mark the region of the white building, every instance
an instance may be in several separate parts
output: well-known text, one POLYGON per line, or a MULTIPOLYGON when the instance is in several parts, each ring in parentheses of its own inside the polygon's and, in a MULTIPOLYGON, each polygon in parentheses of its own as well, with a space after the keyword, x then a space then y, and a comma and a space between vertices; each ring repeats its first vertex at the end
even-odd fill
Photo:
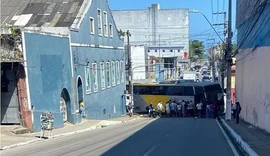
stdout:
POLYGON ((138 46, 134 45, 136 46, 131 46, 131 59, 133 71, 133 80, 141 80, 146 79, 147 75, 148 58, 147 51, 145 46, 138 46))
MULTIPOLYGON (((118 29, 124 31, 130 30, 131 35, 130 40, 131 45, 145 45, 149 47, 167 47, 165 48, 172 47, 183 47, 178 49, 168 49, 169 52, 162 52, 162 57, 169 57, 173 55, 170 51, 172 50, 176 50, 176 56, 183 56, 185 52, 189 52, 189 9, 160 9, 160 4, 152 4, 152 6, 146 9, 136 10, 116 10, 112 11, 113 16, 118 29)), ((155 54, 150 52, 150 54, 156 55, 155 54)))

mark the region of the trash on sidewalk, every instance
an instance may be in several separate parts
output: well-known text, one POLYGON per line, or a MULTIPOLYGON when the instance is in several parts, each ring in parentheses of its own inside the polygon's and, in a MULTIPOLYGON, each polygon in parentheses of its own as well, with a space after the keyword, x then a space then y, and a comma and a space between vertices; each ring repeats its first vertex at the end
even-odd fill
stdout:
POLYGON ((53 114, 51 112, 47 112, 47 111, 45 112, 40 115, 41 129, 40 138, 44 138, 45 132, 45 131, 49 131, 49 136, 52 136, 52 134, 54 119, 53 114))

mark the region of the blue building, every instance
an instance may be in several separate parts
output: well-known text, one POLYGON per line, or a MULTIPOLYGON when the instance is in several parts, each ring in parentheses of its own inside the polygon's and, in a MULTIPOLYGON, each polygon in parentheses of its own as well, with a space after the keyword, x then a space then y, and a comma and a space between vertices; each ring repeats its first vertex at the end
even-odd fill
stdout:
POLYGON ((9 15, 1 18, 1 25, 11 25, 21 29, 21 44, 24 60, 25 79, 27 94, 27 102, 19 104, 26 105, 31 115, 32 125, 32 131, 40 131, 40 114, 47 111, 54 113, 54 128, 63 127, 66 121, 75 124, 81 122, 82 118, 93 119, 107 119, 121 116, 125 114, 125 105, 123 102, 123 98, 125 87, 125 73, 123 41, 119 37, 107 0, 81 0, 35 1, 4 0, 1 10, 5 11, 7 8, 12 10, 9 15), (80 108, 79 101, 84 101, 84 106, 80 108), (20 8, 18 11, 18 4, 20 8))

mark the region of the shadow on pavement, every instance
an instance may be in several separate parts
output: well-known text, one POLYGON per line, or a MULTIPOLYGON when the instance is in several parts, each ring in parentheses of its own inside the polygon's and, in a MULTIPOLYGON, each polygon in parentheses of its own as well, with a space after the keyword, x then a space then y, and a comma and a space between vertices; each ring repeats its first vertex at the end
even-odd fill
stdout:
POLYGON ((160 155, 172 155, 195 156, 218 156, 232 156, 234 155, 227 141, 219 127, 215 119, 180 118, 160 118, 155 120, 149 124, 143 127, 132 135, 127 138, 122 138, 124 140, 101 155, 104 156, 121 155, 136 156, 153 155, 157 156, 160 155))

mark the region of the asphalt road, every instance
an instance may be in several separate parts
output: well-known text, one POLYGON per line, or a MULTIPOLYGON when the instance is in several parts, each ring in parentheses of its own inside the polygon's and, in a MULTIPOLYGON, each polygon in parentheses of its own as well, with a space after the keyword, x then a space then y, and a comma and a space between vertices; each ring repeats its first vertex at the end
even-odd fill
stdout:
POLYGON ((96 156, 100 155, 105 156, 164 156, 164 155, 169 156, 173 155, 182 156, 234 156, 233 150, 230 146, 215 119, 173 118, 150 119, 148 118, 145 119, 141 119, 124 124, 121 124, 105 128, 65 137, 52 139, 2 151, 1 150, 1 155, 8 156, 15 156, 13 155, 22 156, 58 156, 62 155, 69 156, 78 156, 82 155, 89 156, 96 156))

